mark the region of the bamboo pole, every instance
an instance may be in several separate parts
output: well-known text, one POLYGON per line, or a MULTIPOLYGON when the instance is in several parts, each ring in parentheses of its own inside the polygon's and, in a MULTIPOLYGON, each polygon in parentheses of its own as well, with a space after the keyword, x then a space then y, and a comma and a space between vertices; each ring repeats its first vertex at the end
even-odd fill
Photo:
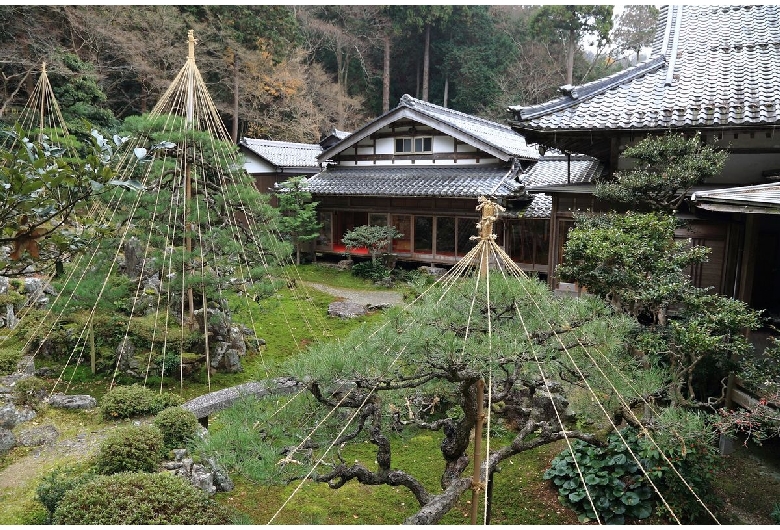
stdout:
POLYGON ((480 492, 485 485, 481 482, 482 438, 482 429, 485 416, 483 403, 484 399, 484 380, 480 379, 477 383, 477 409, 474 439, 474 460, 472 484, 471 519, 471 524, 475 525, 477 521, 477 515, 479 503, 480 492))

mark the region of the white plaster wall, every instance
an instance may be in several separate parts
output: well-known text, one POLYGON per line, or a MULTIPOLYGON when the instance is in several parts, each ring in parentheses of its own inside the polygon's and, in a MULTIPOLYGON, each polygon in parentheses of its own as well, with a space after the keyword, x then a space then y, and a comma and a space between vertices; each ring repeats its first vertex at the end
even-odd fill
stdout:
POLYGON ((244 153, 245 159, 244 166, 247 172, 251 174, 260 173, 272 173, 276 172, 276 167, 258 156, 251 153, 244 153))

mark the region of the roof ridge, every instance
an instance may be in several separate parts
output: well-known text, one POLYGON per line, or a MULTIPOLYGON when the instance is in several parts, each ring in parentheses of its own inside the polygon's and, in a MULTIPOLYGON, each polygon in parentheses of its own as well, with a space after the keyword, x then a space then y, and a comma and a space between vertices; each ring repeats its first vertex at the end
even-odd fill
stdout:
POLYGON ((426 107, 432 107, 438 110, 465 118, 471 121, 478 122, 504 129, 517 134, 510 126, 475 116, 453 109, 437 105, 429 102, 414 98, 408 94, 404 94, 401 98, 401 104, 410 108, 419 110, 419 106, 426 107))
POLYGON ((610 89, 654 71, 666 64, 666 59, 664 54, 649 58, 641 63, 601 79, 567 89, 568 94, 554 100, 540 104, 528 106, 512 106, 507 109, 515 114, 518 120, 533 118, 552 111, 560 110, 596 96, 610 89))
POLYGON ((245 137, 242 137, 242 140, 248 142, 246 143, 253 142, 271 144, 280 147, 303 147, 315 149, 321 149, 321 145, 314 143, 314 144, 299 142, 292 142, 272 140, 261 139, 245 137))

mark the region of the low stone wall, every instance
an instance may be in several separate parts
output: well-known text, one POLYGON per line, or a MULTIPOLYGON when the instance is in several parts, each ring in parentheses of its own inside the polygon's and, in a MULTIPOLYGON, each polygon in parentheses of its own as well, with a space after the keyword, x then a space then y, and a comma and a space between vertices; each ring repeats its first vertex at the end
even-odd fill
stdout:
POLYGON ((182 407, 193 412, 198 419, 202 420, 212 414, 227 408, 243 397, 252 396, 260 398, 277 394, 288 394, 300 391, 305 384, 292 378, 277 378, 258 382, 250 382, 202 395, 183 404, 182 407))

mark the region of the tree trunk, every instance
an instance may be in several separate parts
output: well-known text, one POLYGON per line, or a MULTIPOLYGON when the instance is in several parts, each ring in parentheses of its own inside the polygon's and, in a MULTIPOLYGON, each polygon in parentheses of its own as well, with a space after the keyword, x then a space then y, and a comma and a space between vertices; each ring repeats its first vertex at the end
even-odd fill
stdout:
POLYGON ((387 113, 389 111, 390 99, 390 34, 384 36, 384 56, 383 79, 383 113, 387 113))
POLYGON ((443 107, 447 109, 448 103, 448 92, 449 82, 449 78, 448 74, 445 78, 444 90, 443 101, 443 107))
POLYGON ((567 45, 566 72, 566 84, 571 85, 573 82, 573 75, 574 57, 576 49, 576 35, 574 30, 570 30, 567 45))
POLYGON ((234 89, 233 108, 232 131, 232 137, 233 143, 238 143, 239 108, 239 93, 238 89, 239 85, 238 56, 234 54, 234 89))
POLYGON ((430 47, 430 24, 428 23, 425 27, 425 40, 424 55, 422 87, 422 100, 428 102, 429 82, 430 47))
POLYGON ((342 56, 340 39, 337 39, 335 52, 337 65, 337 85, 338 89, 337 100, 337 128, 343 128, 343 117, 344 112, 343 97, 342 93, 346 88, 343 84, 344 59, 342 56))

